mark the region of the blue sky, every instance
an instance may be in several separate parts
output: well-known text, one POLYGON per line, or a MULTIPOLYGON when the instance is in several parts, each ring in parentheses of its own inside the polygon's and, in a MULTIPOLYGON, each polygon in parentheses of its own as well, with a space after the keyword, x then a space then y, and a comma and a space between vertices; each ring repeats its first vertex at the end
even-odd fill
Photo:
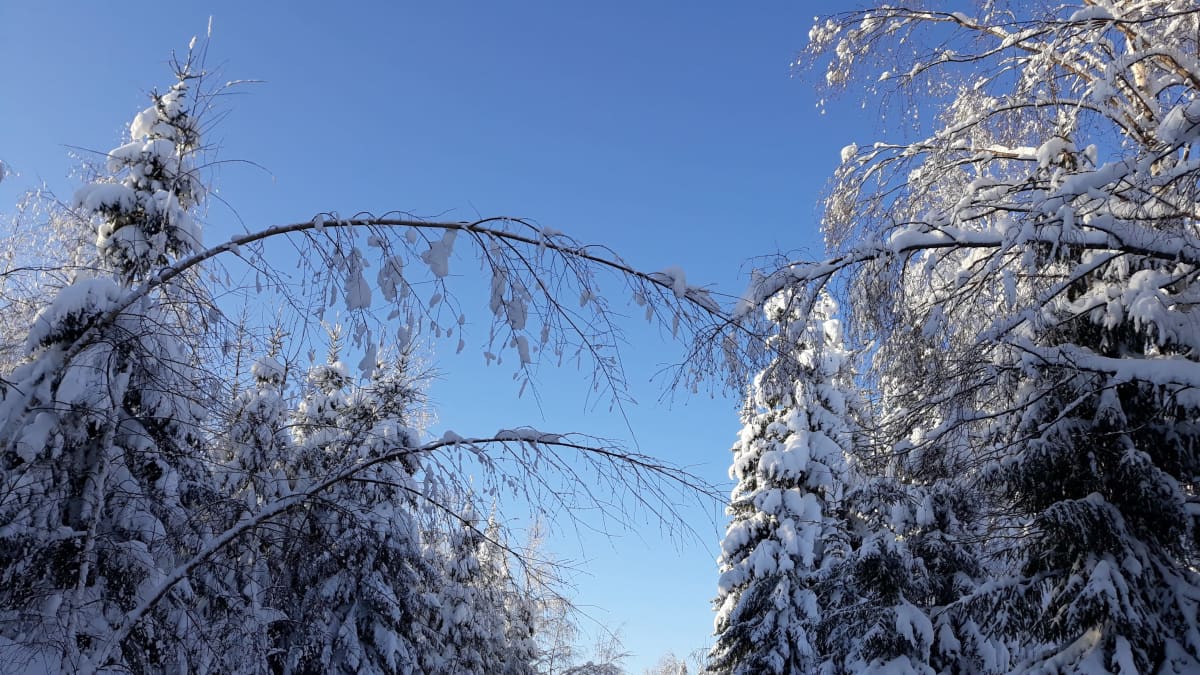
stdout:
MULTIPOLYGON (((223 164, 214 174, 221 203, 211 203, 207 220, 211 242, 236 230, 304 220, 321 211, 395 210, 458 219, 500 214, 527 217, 587 242, 608 244, 635 266, 651 271, 681 265, 690 281, 737 294, 744 286, 745 259, 782 250, 820 256, 817 198, 844 145, 871 137, 874 126, 851 101, 817 114, 811 76, 797 77, 790 64, 803 46, 814 15, 845 8, 842 3, 539 2, 356 3, 262 2, 125 4, 44 2, 0 4, 0 158, 18 174, 0 184, 0 211, 9 211, 21 190, 43 181, 64 196, 74 191, 68 145, 102 151, 115 146, 149 89, 171 83, 166 60, 214 20, 209 64, 220 64, 223 78, 261 80, 223 103, 228 115, 208 136, 225 160, 250 160, 223 164)), ((718 530, 712 507, 688 513, 702 540, 673 543, 652 520, 635 517, 632 530, 609 539, 566 531, 554 541, 559 556, 583 562, 576 600, 601 622, 623 632, 631 672, 640 672, 668 649, 682 655, 709 642, 718 530)), ((445 345, 435 364, 444 373, 432 390, 443 425, 467 436, 525 424, 630 439, 622 419, 586 405, 586 384, 575 370, 539 369, 542 406, 518 399, 507 368, 484 369, 478 350, 455 357, 445 345)), ((640 449, 723 481, 738 423, 736 398, 678 395, 660 404, 665 384, 650 377, 683 352, 631 319, 626 364, 639 404, 627 412, 640 449)))

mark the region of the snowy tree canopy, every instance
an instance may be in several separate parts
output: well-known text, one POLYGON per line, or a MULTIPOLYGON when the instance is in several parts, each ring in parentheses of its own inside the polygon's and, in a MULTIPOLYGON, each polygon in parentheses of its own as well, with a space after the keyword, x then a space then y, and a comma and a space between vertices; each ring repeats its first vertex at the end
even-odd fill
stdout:
POLYGON ((832 257, 820 263, 790 263, 756 280, 745 295, 740 325, 762 325, 751 310, 784 289, 811 300, 828 288, 843 296, 852 343, 864 346, 859 382, 870 405, 864 443, 855 460, 865 475, 846 494, 867 535, 857 556, 878 565, 849 569, 853 591, 869 603, 883 591, 902 601, 891 618, 871 626, 848 612, 831 627, 851 654, 838 668, 854 672, 1190 672, 1200 667, 1197 559, 1196 351, 1196 188, 1200 173, 1193 147, 1200 136, 1200 66, 1196 59, 1200 11, 1190 2, 1102 2, 1047 8, 980 2, 971 13, 886 7, 820 19, 810 34, 808 66, 822 69, 828 92, 851 89, 912 107, 900 111, 912 125, 912 139, 848 145, 829 191, 823 226, 832 257))

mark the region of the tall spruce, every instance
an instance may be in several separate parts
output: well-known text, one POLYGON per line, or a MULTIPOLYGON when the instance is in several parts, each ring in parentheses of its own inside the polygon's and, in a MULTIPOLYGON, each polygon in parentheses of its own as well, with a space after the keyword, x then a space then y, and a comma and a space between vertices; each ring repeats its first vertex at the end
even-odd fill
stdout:
POLYGON ((199 246, 199 228, 192 214, 203 194, 191 162, 199 142, 198 127, 191 112, 193 75, 187 63, 179 65, 177 83, 133 119, 130 142, 108 153, 107 174, 78 192, 77 207, 92 218, 103 268, 92 274, 81 273, 39 312, 27 340, 28 361, 6 377, 0 409, 0 481, 0 605, 7 609, 0 621, 0 633, 12 641, 36 633, 34 650, 50 667, 70 671, 113 665, 141 672, 210 663, 214 655, 206 639, 211 626, 195 610, 199 585, 176 585, 118 645, 110 644, 124 616, 211 526, 196 510, 213 501, 213 492, 204 481, 201 426, 207 397, 189 333, 198 318, 172 301, 192 291, 180 284, 162 284, 151 292, 133 295, 152 271, 199 246))
POLYGON ((420 464, 414 453, 419 444, 404 417, 409 403, 402 375, 379 368, 373 381, 365 387, 355 386, 338 354, 340 341, 335 333, 328 362, 313 366, 307 375, 306 391, 293 416, 296 453, 288 470, 293 489, 301 490, 316 481, 389 454, 413 449, 414 455, 406 462, 375 463, 297 511, 288 522, 289 531, 276 555, 277 573, 282 584, 272 604, 286 616, 271 626, 277 669, 286 672, 450 672, 440 631, 436 624, 438 572, 424 550, 413 511, 414 495, 419 495, 413 473, 420 464))
MULTIPOLYGON (((1151 370, 1138 377, 1094 367, 1088 363, 1124 360, 1129 368, 1153 367, 1195 354, 1200 342, 1192 335, 1175 333, 1181 322, 1195 324, 1184 308, 1200 295, 1193 266, 1129 255, 1081 254, 1065 246, 1034 258, 1038 275, 1060 287, 1038 315, 1015 332, 1012 348, 1001 353, 1000 364, 1011 372, 1006 380, 1021 415, 1006 416, 995 427, 995 442, 1011 449, 987 474, 996 492, 1024 519, 1024 535, 1009 552, 1014 565, 1007 587, 987 595, 987 602, 1000 610, 992 623, 1031 646, 1019 667, 1096 672, 1173 672, 1200 669, 1197 613, 1200 609, 1200 579, 1195 568, 1197 513, 1189 507, 1200 472, 1200 429, 1195 425, 1200 403, 1151 370)), ((1124 196, 1061 194, 1082 159, 1076 156, 1073 129, 1061 129, 1063 151, 1034 174, 1047 199, 1095 218, 1137 220, 1124 196)), ((1162 167, 1149 166, 1164 150, 1154 146, 1137 158, 1147 169, 1125 178, 1139 184, 1155 184, 1155 174, 1172 169, 1180 152, 1168 153, 1162 167)), ((1171 217, 1153 224, 1167 231, 1189 224, 1171 217)), ((1142 207, 1153 213, 1155 195, 1142 207)))
MULTIPOLYGON (((292 491, 289 469, 295 448, 288 430, 289 410, 284 395, 286 384, 286 367, 278 360, 277 342, 270 353, 256 360, 251 367, 253 386, 237 394, 223 447, 219 447, 219 462, 213 478, 227 500, 226 523, 232 525, 257 513, 261 508, 289 495, 292 491)), ((224 564, 217 567, 235 576, 239 592, 221 599, 236 609, 225 633, 228 638, 226 668, 231 672, 262 672, 281 650, 271 637, 279 632, 278 625, 291 619, 280 608, 280 598, 289 595, 279 592, 279 586, 290 576, 281 573, 287 539, 291 534, 287 515, 233 544, 220 555, 224 564)))
POLYGON ((826 658, 819 629, 828 598, 821 589, 828 573, 847 553, 843 498, 847 455, 854 452, 850 360, 841 343, 841 328, 832 299, 823 294, 806 316, 802 312, 803 297, 784 292, 771 299, 764 310, 777 331, 768 344, 776 356, 750 387, 743 415, 744 427, 735 446, 731 476, 737 480, 728 511, 732 517, 722 547, 715 644, 709 655, 708 668, 713 673, 813 673, 826 658))
POLYGON ((489 538, 497 534, 490 525, 485 530, 473 507, 468 505, 460 515, 461 525, 450 533, 447 550, 443 558, 446 568, 441 593, 442 600, 441 621, 447 640, 446 653, 454 672, 478 674, 491 673, 531 673, 533 652, 522 649, 525 645, 515 633, 510 634, 510 622, 507 589, 511 581, 501 576, 502 570, 494 550, 502 543, 489 538))

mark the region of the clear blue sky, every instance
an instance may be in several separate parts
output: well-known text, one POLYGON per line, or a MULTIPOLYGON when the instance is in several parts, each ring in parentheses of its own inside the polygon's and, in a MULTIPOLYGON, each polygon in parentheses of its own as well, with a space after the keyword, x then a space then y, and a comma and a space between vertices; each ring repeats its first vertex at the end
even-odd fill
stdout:
MULTIPOLYGON (((499 214, 527 217, 588 242, 609 244, 636 266, 652 271, 680 264, 693 284, 712 283, 725 292, 741 292, 745 259, 796 248, 820 255, 816 200, 844 145, 871 136, 872 126, 854 104, 839 105, 828 117, 816 114, 810 78, 795 77, 790 64, 806 40, 813 15, 846 8, 836 3, 543 2, 312 3, 308 2, 130 3, 4 2, 0 6, 0 158, 19 174, 0 184, 0 211, 9 211, 20 191, 43 180, 64 197, 74 191, 66 145, 105 151, 115 145, 150 88, 171 83, 166 59, 214 21, 209 64, 221 64, 224 78, 264 80, 225 102, 229 115, 207 138, 221 146, 221 158, 253 161, 267 170, 229 163, 216 172, 218 193, 251 229, 307 219, 320 211, 399 210, 459 219, 499 214)), ((635 520, 633 530, 609 540, 567 533, 554 542, 560 557, 587 561, 577 600, 608 626, 622 629, 637 674, 669 649, 681 656, 709 643, 719 530, 711 508, 688 514, 704 540, 674 545, 654 523, 635 520)), ((445 376, 433 387, 443 425, 469 436, 521 425, 629 438, 622 420, 584 405, 586 390, 575 371, 540 370, 543 407, 519 400, 506 368, 483 370, 478 350, 454 358, 447 347, 436 363, 445 376)), ((628 412, 640 448, 723 482, 738 425, 736 399, 680 396, 660 405, 663 384, 650 375, 680 358, 681 351, 633 322, 626 364, 640 405, 628 412)), ((209 242, 223 239, 239 227, 230 208, 213 202, 208 216, 209 242)))

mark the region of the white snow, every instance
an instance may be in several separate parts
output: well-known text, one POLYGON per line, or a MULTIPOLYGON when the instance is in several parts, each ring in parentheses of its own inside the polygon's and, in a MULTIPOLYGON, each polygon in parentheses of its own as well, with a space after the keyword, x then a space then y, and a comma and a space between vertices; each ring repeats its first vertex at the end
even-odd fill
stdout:
POLYGON ((514 345, 518 350, 521 366, 527 365, 532 363, 531 351, 528 338, 524 335, 518 335, 513 339, 514 345))
POLYGON ((1111 20, 1114 18, 1109 10, 1102 5, 1091 5, 1077 10, 1073 12, 1068 20, 1072 22, 1102 21, 1111 20))
POLYGON ((1170 110, 1160 123, 1155 134, 1160 141, 1168 145, 1175 145, 1194 140, 1200 132, 1200 97, 1191 101, 1177 105, 1170 110))
POLYGON ((371 304, 371 288, 364 276, 361 267, 357 267, 349 272, 345 280, 344 293, 345 308, 349 311, 369 309, 371 304))
POLYGON ((137 203, 136 193, 129 187, 120 183, 97 182, 86 185, 81 188, 75 193, 74 202, 80 208, 87 211, 100 211, 108 209, 119 209, 123 211, 128 211, 134 209, 137 203))
POLYGON ((439 278, 443 278, 449 274, 449 260, 458 231, 454 229, 447 229, 440 240, 430 242, 428 250, 421 254, 421 260, 427 264, 434 275, 439 278))
POLYGON ((116 306, 123 296, 123 290, 110 278, 79 279, 60 290, 51 303, 37 314, 30 329, 26 342, 26 352, 31 352, 49 338, 65 328, 81 327, 80 322, 109 310, 116 306))
POLYGON ((512 429, 502 429, 496 432, 494 436, 495 440, 508 441, 522 441, 536 443, 559 443, 563 441, 561 435, 543 432, 531 427, 519 427, 512 429))
POLYGON ((676 298, 682 299, 686 297, 688 289, 686 273, 682 267, 673 265, 666 268, 655 275, 671 287, 672 291, 676 298))

